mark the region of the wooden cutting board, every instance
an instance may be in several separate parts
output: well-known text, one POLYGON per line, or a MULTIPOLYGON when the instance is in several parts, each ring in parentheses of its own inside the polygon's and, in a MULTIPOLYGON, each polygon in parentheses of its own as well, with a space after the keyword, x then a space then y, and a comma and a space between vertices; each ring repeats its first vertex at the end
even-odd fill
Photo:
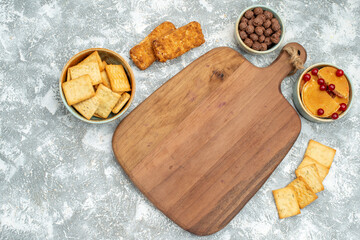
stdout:
MULTIPOLYGON (((196 60, 167 82, 130 113, 118 126, 113 137, 113 150, 118 161, 133 182, 150 201, 167 216, 184 229, 198 235, 209 235, 222 229, 244 206, 259 189, 285 156, 297 138, 301 128, 301 122, 296 112, 280 92, 280 82, 294 69, 289 61, 290 56, 282 50, 279 56, 269 67, 259 68, 253 65, 235 50, 225 47, 213 49, 196 60)), ((298 52, 301 59, 305 62, 307 53, 302 46, 296 43, 290 43, 298 52)))

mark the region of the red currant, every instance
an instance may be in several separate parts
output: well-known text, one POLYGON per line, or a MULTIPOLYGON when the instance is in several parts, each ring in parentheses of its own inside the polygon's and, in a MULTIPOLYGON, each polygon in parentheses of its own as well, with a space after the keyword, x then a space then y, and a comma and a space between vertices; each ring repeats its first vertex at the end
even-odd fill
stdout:
POLYGON ((344 75, 344 71, 340 69, 339 68, 336 72, 336 76, 340 77, 344 75))
POLYGON ((320 85, 320 89, 321 91, 325 91, 326 90, 326 86, 324 85, 320 85))
POLYGON ((317 75, 319 70, 317 68, 313 68, 315 69, 312 69, 311 74, 316 76, 317 75))
POLYGON ((321 78, 319 78, 318 81, 317 81, 319 85, 324 85, 325 84, 325 80, 321 78))
POLYGON ((320 116, 324 114, 324 110, 321 108, 320 108, 317 110, 317 114, 320 116))
POLYGON ((345 111, 347 109, 347 105, 345 103, 341 103, 340 105, 340 109, 341 111, 345 111))
POLYGON ((310 80, 311 78, 310 74, 306 74, 303 76, 303 80, 306 82, 310 80))
POLYGON ((334 120, 338 118, 340 116, 336 113, 333 113, 331 116, 332 120, 333 118, 334 120))
POLYGON ((334 84, 330 84, 328 87, 330 91, 333 91, 335 89, 335 85, 334 84))

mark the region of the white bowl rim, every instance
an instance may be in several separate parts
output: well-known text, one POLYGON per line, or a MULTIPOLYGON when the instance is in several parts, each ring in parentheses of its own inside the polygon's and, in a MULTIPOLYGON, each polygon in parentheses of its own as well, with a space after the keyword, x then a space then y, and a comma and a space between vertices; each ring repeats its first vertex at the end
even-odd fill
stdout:
POLYGON ((353 99, 353 88, 352 83, 350 79, 344 70, 344 74, 348 80, 350 93, 349 96, 349 102, 347 106, 347 109, 342 114, 341 113, 337 119, 325 118, 321 118, 317 117, 310 113, 304 105, 301 99, 299 90, 302 77, 305 74, 310 70, 316 67, 322 67, 329 66, 333 67, 337 69, 342 69, 333 64, 324 62, 320 62, 312 65, 305 69, 301 75, 299 77, 296 84, 296 96, 299 103, 301 107, 305 112, 308 116, 317 121, 324 122, 332 122, 340 120, 342 118, 348 114, 352 105, 353 99))
POLYGON ((241 12, 240 15, 237 20, 235 26, 235 35, 238 42, 244 49, 250 53, 257 54, 266 54, 275 51, 282 43, 284 39, 285 33, 285 26, 280 16, 275 10, 270 7, 263 5, 252 5, 241 12), (245 13, 245 12, 249 10, 258 7, 260 7, 266 10, 268 10, 272 12, 279 21, 281 28, 282 32, 279 43, 267 50, 263 51, 258 51, 248 47, 242 40, 240 37, 238 29, 239 24, 242 17, 245 13))

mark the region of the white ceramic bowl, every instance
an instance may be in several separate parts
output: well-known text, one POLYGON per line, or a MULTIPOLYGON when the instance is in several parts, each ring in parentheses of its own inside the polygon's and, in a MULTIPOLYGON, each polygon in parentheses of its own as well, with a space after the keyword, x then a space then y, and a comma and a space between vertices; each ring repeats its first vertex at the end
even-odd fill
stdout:
POLYGON ((340 114, 339 115, 338 119, 324 118, 320 118, 311 114, 309 110, 305 107, 301 99, 300 90, 300 86, 303 75, 310 71, 311 69, 316 68, 320 69, 320 68, 328 66, 331 66, 335 68, 340 69, 342 69, 334 65, 327 63, 318 63, 311 66, 304 70, 304 72, 302 73, 294 86, 293 91, 293 101, 296 108, 301 115, 308 120, 313 122, 322 123, 330 123, 328 122, 338 121, 346 115, 347 115, 351 108, 353 100, 353 90, 352 83, 350 79, 346 73, 346 71, 344 71, 344 75, 345 75, 348 81, 349 85, 349 102, 348 102, 346 111, 340 114))
POLYGON ((59 89, 62 100, 64 104, 71 114, 80 120, 88 123, 97 124, 107 123, 115 120, 121 116, 129 107, 134 99, 136 86, 135 79, 133 72, 130 66, 125 59, 115 52, 108 49, 102 48, 91 48, 82 51, 73 56, 66 64, 63 69, 60 77, 59 84, 59 89), (126 105, 122 108, 120 112, 116 114, 110 113, 109 117, 105 119, 99 118, 94 116, 89 120, 85 118, 79 113, 71 106, 69 106, 65 98, 62 87, 62 83, 66 80, 67 73, 67 69, 77 64, 84 59, 89 55, 95 51, 99 51, 98 52, 101 58, 107 62, 107 64, 121 64, 124 68, 129 80, 131 87, 130 98, 126 105))
POLYGON ((282 20, 278 14, 272 9, 266 6, 260 5, 255 5, 245 9, 240 15, 237 20, 235 24, 235 36, 236 40, 241 48, 247 52, 253 54, 257 54, 261 55, 262 54, 266 54, 272 52, 278 48, 282 43, 285 35, 285 28, 282 20), (278 43, 269 49, 265 51, 258 51, 251 48, 246 45, 240 37, 239 31, 238 28, 241 18, 242 18, 246 11, 256 8, 257 7, 259 7, 265 10, 272 12, 275 18, 278 19, 281 29, 282 32, 279 43, 278 43))

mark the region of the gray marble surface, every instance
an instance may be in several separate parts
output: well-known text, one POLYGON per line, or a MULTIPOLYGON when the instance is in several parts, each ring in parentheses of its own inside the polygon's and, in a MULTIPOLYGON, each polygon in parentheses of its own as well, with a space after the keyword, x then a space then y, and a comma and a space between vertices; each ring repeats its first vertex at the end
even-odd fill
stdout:
MULTIPOLYGON (((335 1, 292 1, 261 1, 159 0, 155 1, 135 0, 122 1, 108 0, 99 1, 1 0, 0 5, 0 230, 0 239, 196 239, 200 238, 181 229, 159 211, 134 187, 115 160, 111 147, 112 134, 121 119, 106 125, 89 125, 74 118, 63 105, 59 96, 58 79, 63 66, 72 55, 84 49, 95 47, 104 47, 114 50, 127 59, 133 68, 137 83, 137 90, 134 102, 129 111, 133 109, 170 78, 198 57, 215 47, 228 46, 240 51, 233 36, 234 21, 245 7, 258 3, 273 7, 282 17, 286 26, 285 42, 298 41, 308 50, 308 59, 305 66, 320 62, 328 62, 341 66, 354 82, 355 92, 359 91, 360 41, 359 37, 360 5, 359 0, 335 1), (168 19, 178 27, 194 20, 199 21, 202 25, 206 41, 204 45, 174 60, 163 63, 155 63, 145 71, 138 70, 130 60, 128 51, 160 23, 168 19)), ((357 98, 350 113, 345 119, 329 124, 314 124, 302 118, 302 131, 295 144, 286 157, 264 185, 227 227, 213 235, 201 239, 360 239, 360 159, 359 105, 357 98), (271 190, 286 186, 294 177, 294 171, 301 160, 309 139, 314 139, 337 149, 335 160, 329 174, 324 182, 325 190, 318 194, 319 199, 303 210, 301 215, 279 221, 271 190)), ((263 56, 253 56, 240 52, 257 66, 268 66, 276 57, 279 51, 263 56)), ((300 73, 283 80, 281 88, 285 98, 291 101, 292 87, 300 73)))

